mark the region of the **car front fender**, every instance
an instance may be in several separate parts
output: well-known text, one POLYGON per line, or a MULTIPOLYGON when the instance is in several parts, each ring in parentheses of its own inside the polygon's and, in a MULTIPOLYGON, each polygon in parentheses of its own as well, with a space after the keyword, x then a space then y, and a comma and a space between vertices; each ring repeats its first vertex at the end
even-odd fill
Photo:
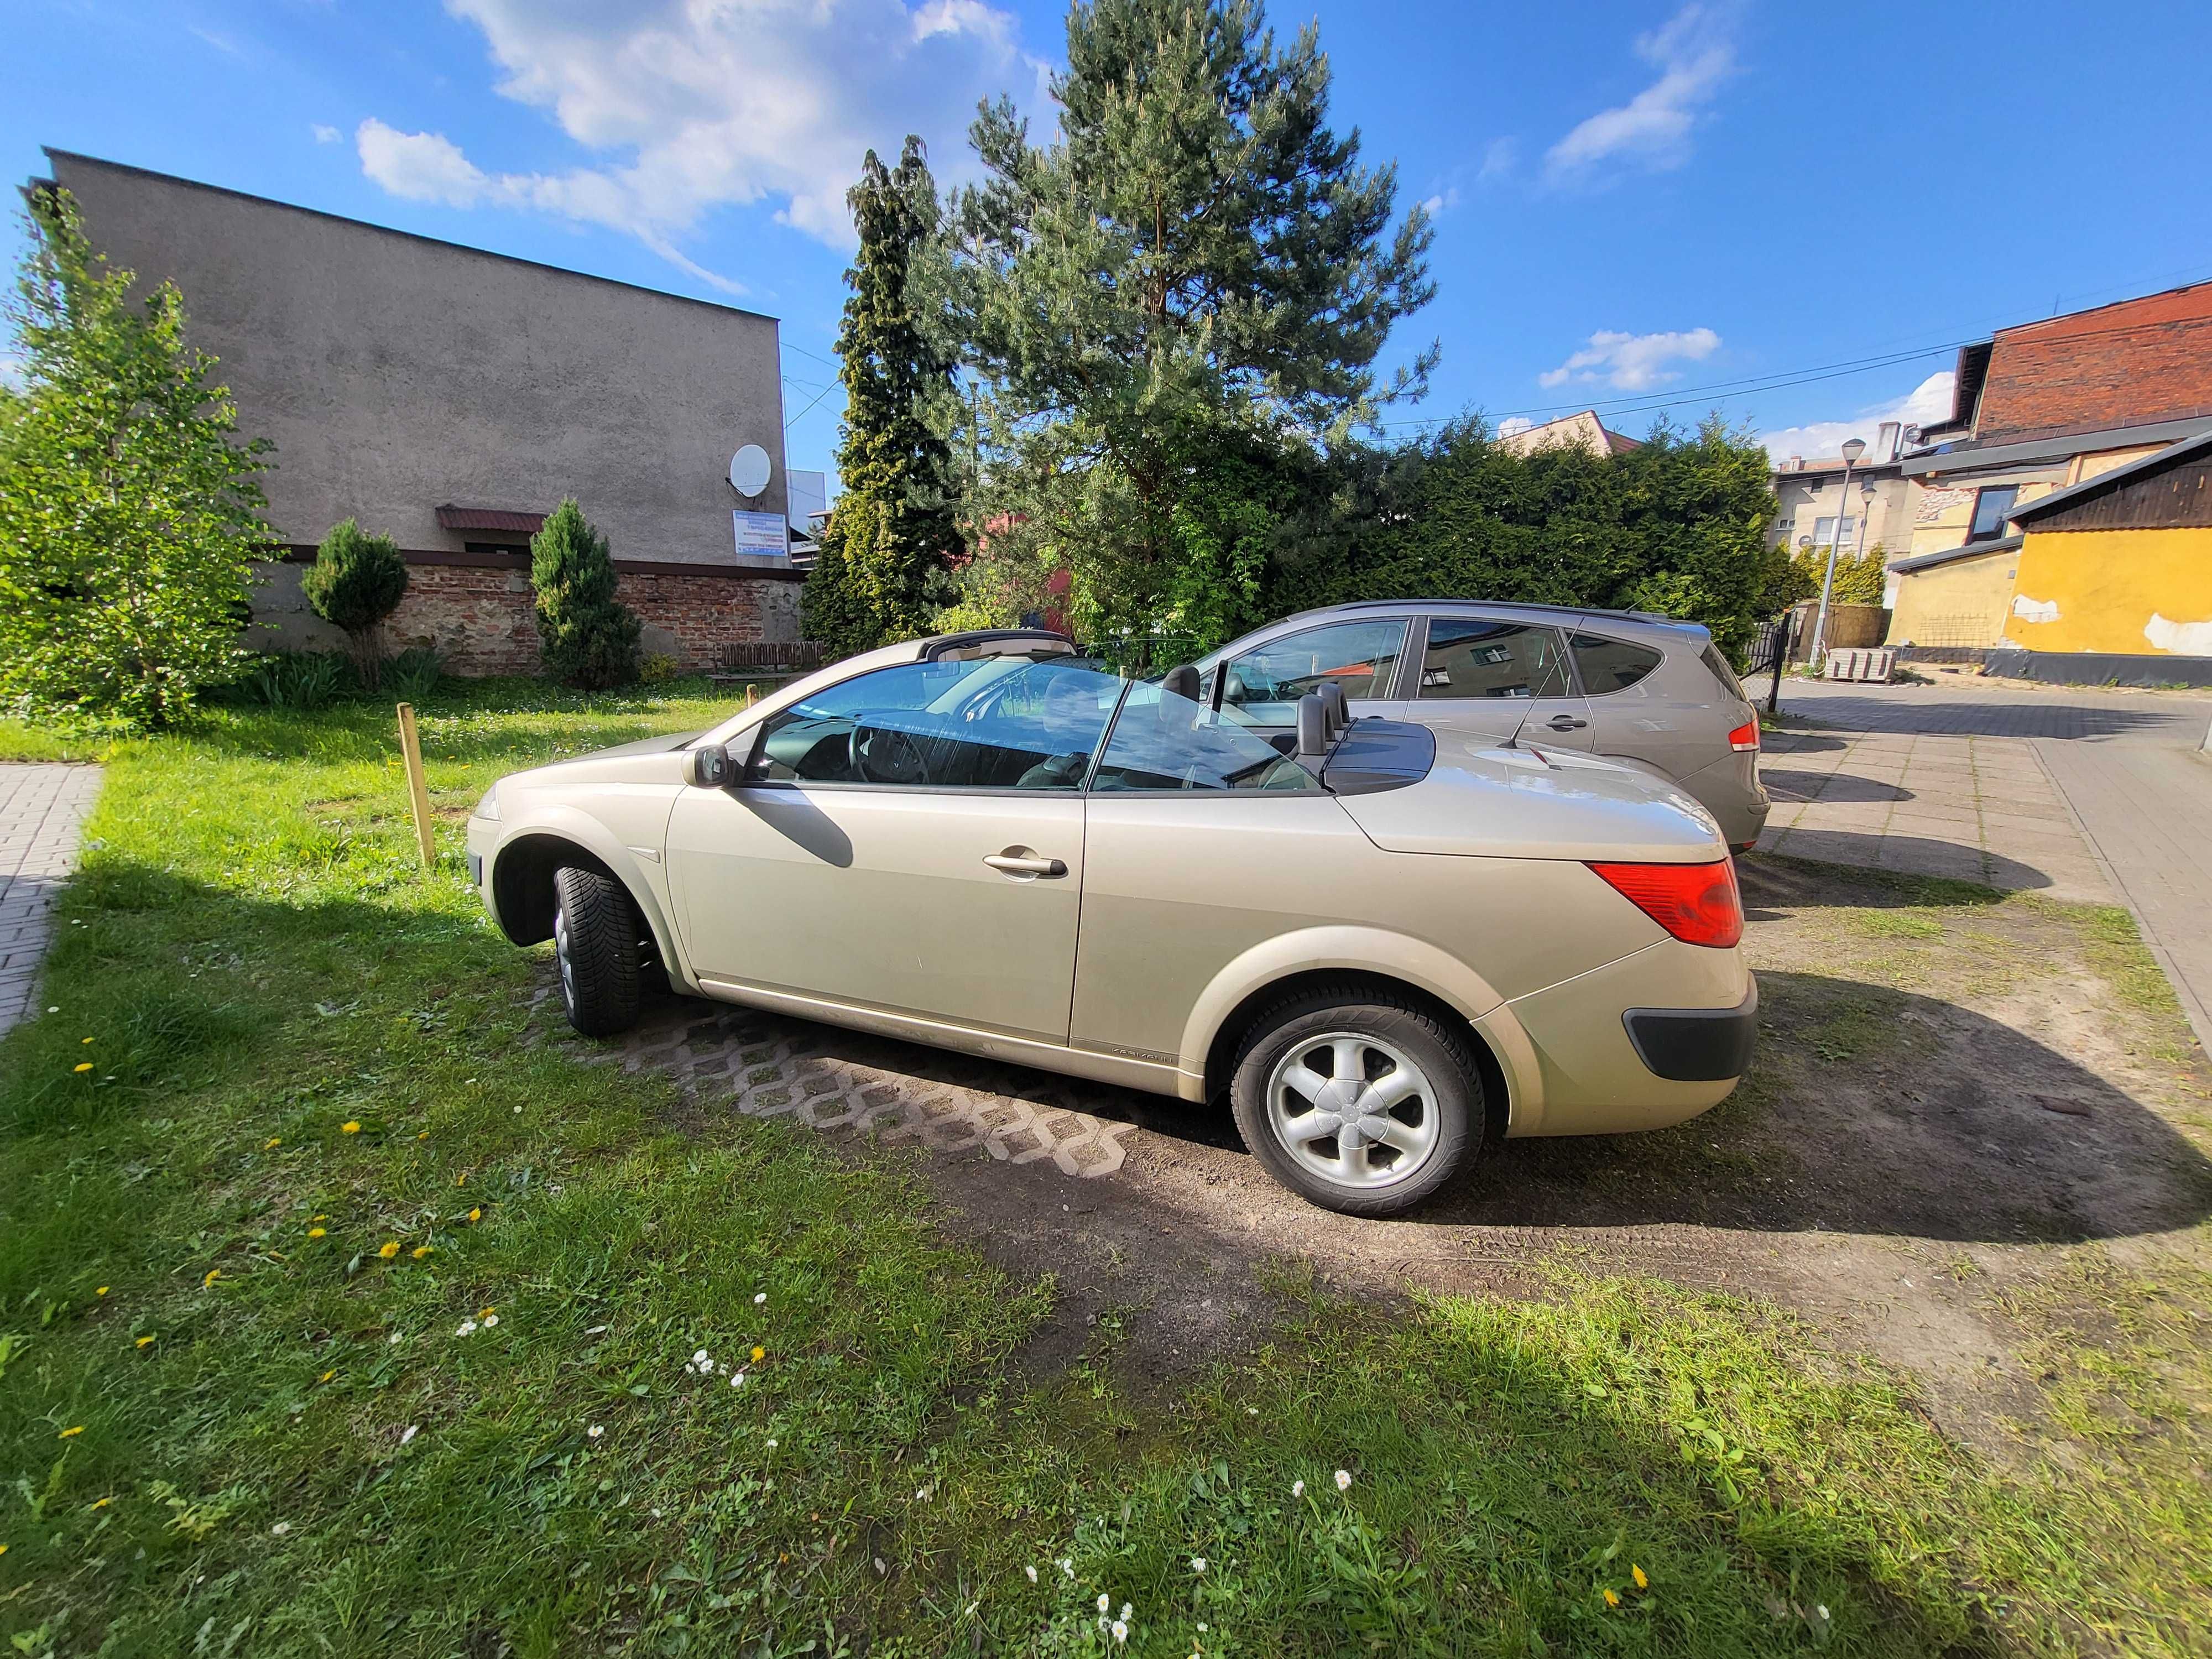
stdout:
POLYGON ((558 842, 574 845, 596 860, 630 893, 655 941, 659 956, 673 981, 688 988, 696 988, 681 954, 680 937, 673 924, 673 902, 662 860, 665 839, 665 812, 660 814, 651 842, 625 843, 608 824, 588 811, 561 802, 536 805, 525 819, 500 825, 501 834, 486 857, 485 900, 504 931, 514 937, 513 920, 501 915, 496 901, 501 864, 532 842, 558 842))

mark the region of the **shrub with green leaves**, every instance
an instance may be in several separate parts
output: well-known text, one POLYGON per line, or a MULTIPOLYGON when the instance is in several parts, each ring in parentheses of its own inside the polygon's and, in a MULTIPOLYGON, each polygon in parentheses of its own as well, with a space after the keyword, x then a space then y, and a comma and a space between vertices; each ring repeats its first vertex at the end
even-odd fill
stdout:
POLYGON ((532 578, 535 592, 535 615, 545 669, 556 678, 583 690, 598 690, 632 683, 637 678, 641 629, 638 617, 615 598, 617 580, 607 539, 585 519, 575 500, 564 500, 532 540, 532 578))
POLYGON ((265 501, 256 480, 269 444, 237 440, 236 412, 225 387, 209 380, 216 359, 186 344, 183 296, 166 281, 137 304, 129 297, 135 274, 112 267, 91 248, 67 191, 33 190, 24 221, 28 246, 7 313, 24 383, 0 412, 0 696, 34 716, 70 716, 127 726, 170 725, 202 689, 232 680, 241 665, 240 617, 268 532, 258 518, 265 501))
POLYGON ((364 532, 354 519, 349 518, 333 527, 319 545, 315 563, 302 577, 302 592, 317 616, 345 632, 355 663, 365 687, 374 692, 380 684, 384 624, 404 597, 409 580, 404 562, 392 538, 364 532))

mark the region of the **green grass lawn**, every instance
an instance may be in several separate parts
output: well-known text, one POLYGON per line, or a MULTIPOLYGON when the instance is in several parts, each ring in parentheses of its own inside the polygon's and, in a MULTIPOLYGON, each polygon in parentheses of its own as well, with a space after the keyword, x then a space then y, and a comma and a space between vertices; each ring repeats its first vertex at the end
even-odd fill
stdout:
MULTIPOLYGON (((1895 1378, 1820 1345, 1790 1316, 1741 1300, 1558 1270, 1547 1296, 1357 1306, 1322 1296, 1297 1262, 1271 1271, 1282 1316, 1263 1346, 1182 1380, 1128 1375, 1111 1317, 1064 1374, 1011 1364, 1053 1305, 1051 1279, 1013 1283, 938 1228, 921 1170, 759 1120, 699 1120, 665 1083, 521 1042, 538 965, 489 929, 461 872, 459 817, 497 775, 549 757, 708 724, 726 707, 690 689, 595 700, 496 683, 428 706, 422 728, 442 856, 431 876, 416 868, 388 710, 211 714, 189 734, 114 745, 34 1020, 0 1045, 0 1629, 27 1655, 1310 1654, 2203 1651, 2207 1528, 2203 1405, 2169 1398, 2191 1330, 2165 1309, 2088 1334, 2051 1325, 2078 1452, 2039 1476, 2001 1476, 1942 1439, 1895 1378)), ((0 726, 0 752, 46 758, 69 744, 0 726)))

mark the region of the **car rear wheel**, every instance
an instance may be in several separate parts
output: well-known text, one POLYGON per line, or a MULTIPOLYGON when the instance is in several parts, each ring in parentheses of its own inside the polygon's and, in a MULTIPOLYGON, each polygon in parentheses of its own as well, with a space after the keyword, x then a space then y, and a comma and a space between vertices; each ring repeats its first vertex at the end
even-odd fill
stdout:
POLYGON ((1418 1206, 1466 1168, 1480 1152, 1485 1105, 1479 1073, 1464 1039, 1434 1015, 1411 1003, 1348 984, 1310 992, 1270 1011, 1257 1022, 1240 1049, 1231 1083, 1231 1107, 1246 1144, 1275 1178, 1321 1207, 1369 1218, 1399 1214, 1418 1206))
POLYGON ((600 872, 569 865, 555 871, 554 943, 562 1003, 568 1021, 580 1034, 597 1037, 617 1034, 635 1024, 639 1012, 642 922, 633 900, 618 882, 600 872))

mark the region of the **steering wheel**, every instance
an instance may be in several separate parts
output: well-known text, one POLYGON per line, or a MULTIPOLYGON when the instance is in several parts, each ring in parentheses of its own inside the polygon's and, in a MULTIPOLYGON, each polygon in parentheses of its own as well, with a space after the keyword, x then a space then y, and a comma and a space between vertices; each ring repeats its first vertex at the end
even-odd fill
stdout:
POLYGON ((848 762, 853 775, 863 781, 888 785, 927 785, 930 781, 926 752, 921 741, 912 735, 890 727, 878 727, 855 723, 848 737, 848 762))

